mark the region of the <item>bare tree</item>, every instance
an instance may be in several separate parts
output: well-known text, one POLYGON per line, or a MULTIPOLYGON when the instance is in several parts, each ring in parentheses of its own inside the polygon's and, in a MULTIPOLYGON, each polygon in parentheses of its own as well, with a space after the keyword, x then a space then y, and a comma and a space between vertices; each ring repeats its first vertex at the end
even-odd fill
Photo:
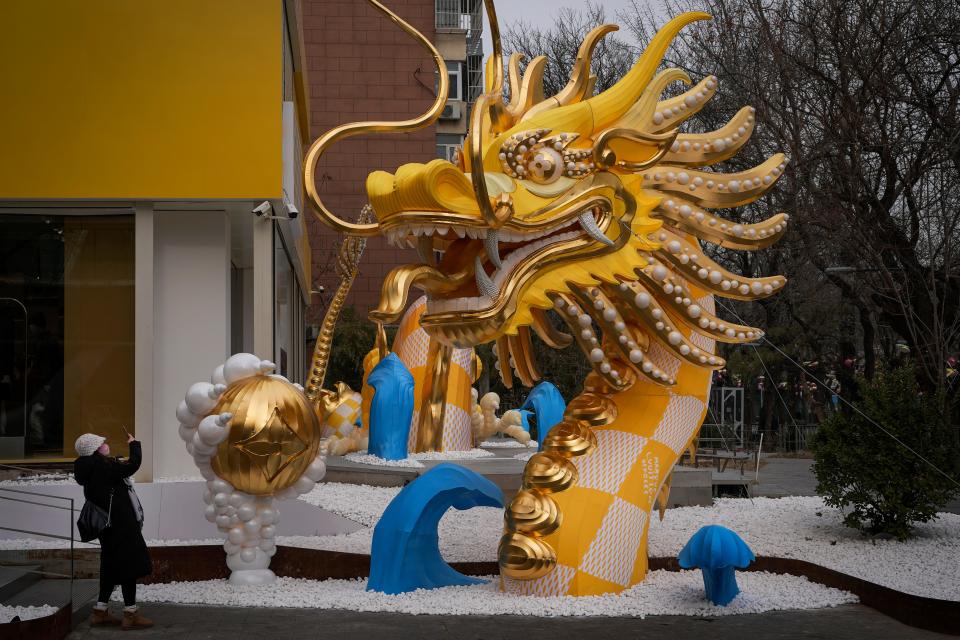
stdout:
MULTIPOLYGON (((792 162, 778 189, 767 198, 733 212, 742 222, 755 222, 781 209, 792 214, 796 222, 784 242, 756 253, 715 251, 713 256, 748 276, 781 271, 793 279, 786 291, 756 307, 728 306, 745 317, 760 312, 773 337, 797 358, 840 364, 861 355, 865 374, 871 377, 879 359, 896 359, 896 342, 906 344, 928 388, 956 403, 947 362, 960 351, 960 255, 957 247, 960 211, 960 4, 953 0, 666 0, 666 11, 635 0, 632 9, 618 15, 638 42, 647 43, 665 18, 686 11, 706 11, 715 19, 685 28, 665 63, 685 70, 696 80, 712 73, 720 78, 720 92, 689 126, 696 131, 719 129, 744 103, 756 107, 758 125, 750 145, 729 162, 728 170, 755 165, 776 151, 788 152, 792 162)), ((541 30, 521 23, 506 30, 505 50, 521 52, 529 58, 545 53, 551 61, 544 79, 548 95, 561 89, 582 38, 590 28, 607 20, 601 7, 591 4, 583 11, 561 10, 551 27, 541 30)), ((607 36, 595 61, 599 90, 608 87, 630 68, 639 52, 622 40, 607 36)))
MULTIPOLYGON (((584 36, 594 27, 610 22, 602 5, 589 1, 582 11, 565 6, 558 10, 551 26, 544 28, 536 27, 523 21, 507 26, 501 39, 506 53, 522 53, 525 60, 521 65, 522 70, 536 56, 545 55, 548 61, 544 75, 544 95, 549 96, 555 95, 568 83, 569 74, 584 36)), ((622 39, 609 34, 598 45, 592 60, 591 73, 597 77, 596 90, 602 91, 610 87, 630 69, 636 57, 637 51, 622 39)))
MULTIPOLYGON (((716 105, 722 113, 724 96, 757 106, 759 126, 754 145, 758 157, 778 148, 788 151, 794 163, 779 191, 779 203, 798 217, 790 242, 758 258, 793 268, 814 269, 822 286, 840 293, 840 299, 857 310, 867 374, 874 369, 878 325, 885 324, 908 345, 930 388, 948 389, 947 362, 960 346, 960 269, 956 244, 960 211, 960 128, 958 122, 960 75, 960 5, 950 0, 677 0, 668 0, 668 13, 699 9, 715 16, 711 23, 698 23, 684 33, 669 62, 699 76, 712 72, 720 76, 721 92, 716 105)), ((640 42, 648 40, 660 19, 635 1, 633 10, 622 15, 640 42)), ((788 294, 777 305, 805 304, 788 294)))

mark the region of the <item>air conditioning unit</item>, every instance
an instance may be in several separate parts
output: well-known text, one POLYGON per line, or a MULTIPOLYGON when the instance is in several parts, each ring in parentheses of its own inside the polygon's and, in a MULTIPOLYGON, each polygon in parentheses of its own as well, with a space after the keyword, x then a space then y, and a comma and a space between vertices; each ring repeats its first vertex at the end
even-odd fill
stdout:
POLYGON ((447 104, 444 108, 440 116, 440 119, 445 120, 459 120, 462 114, 461 105, 457 104, 447 104))

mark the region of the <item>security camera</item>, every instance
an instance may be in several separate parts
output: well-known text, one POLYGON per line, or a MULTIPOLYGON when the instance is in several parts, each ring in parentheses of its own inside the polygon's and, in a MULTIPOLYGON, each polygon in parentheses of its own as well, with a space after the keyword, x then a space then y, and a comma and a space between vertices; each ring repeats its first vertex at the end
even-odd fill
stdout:
POLYGON ((300 212, 296 206, 292 201, 285 197, 283 200, 284 209, 285 208, 287 213, 287 217, 292 220, 297 218, 300 212))
POLYGON ((269 216, 272 212, 272 206, 269 201, 265 201, 253 209, 253 213, 258 217, 269 216))

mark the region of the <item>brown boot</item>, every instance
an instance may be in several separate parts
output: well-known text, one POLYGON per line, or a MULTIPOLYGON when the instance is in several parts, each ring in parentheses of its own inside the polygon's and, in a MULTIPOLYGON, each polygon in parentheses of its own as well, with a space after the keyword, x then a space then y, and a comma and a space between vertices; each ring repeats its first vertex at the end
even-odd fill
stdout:
POLYGON ((100 626, 109 626, 121 624, 121 619, 111 615, 108 610, 93 609, 89 619, 89 623, 91 627, 100 626))
POLYGON ((138 609, 132 612, 125 609, 122 624, 122 630, 128 630, 143 629, 152 627, 154 623, 149 619, 143 616, 138 609))

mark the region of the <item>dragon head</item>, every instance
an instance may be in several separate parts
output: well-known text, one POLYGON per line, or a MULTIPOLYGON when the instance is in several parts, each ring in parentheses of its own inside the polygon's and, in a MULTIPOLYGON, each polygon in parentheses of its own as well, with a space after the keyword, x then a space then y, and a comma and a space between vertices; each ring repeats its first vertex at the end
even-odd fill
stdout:
MULTIPOLYGON (((464 348, 496 340, 504 382, 512 383, 511 366, 525 385, 538 378, 530 347, 531 328, 550 346, 562 347, 576 340, 600 374, 616 387, 637 375, 665 385, 674 384, 671 374, 647 356, 652 341, 699 366, 722 367, 722 360, 696 345, 694 333, 729 342, 756 340, 759 330, 721 321, 695 301, 710 293, 747 300, 770 294, 786 282, 782 277, 750 279, 734 275, 702 254, 698 239, 745 250, 771 245, 784 231, 788 217, 783 213, 756 225, 742 225, 714 215, 710 210, 736 207, 759 198, 783 172, 785 159, 779 154, 752 170, 728 175, 708 168, 732 156, 748 139, 755 123, 754 110, 745 107, 723 128, 709 133, 681 133, 677 127, 706 104, 718 87, 712 75, 676 97, 660 99, 669 83, 692 81, 678 68, 656 72, 671 41, 686 24, 711 17, 702 13, 684 13, 662 28, 630 71, 616 85, 596 95, 589 65, 597 42, 616 26, 604 24, 589 33, 581 46, 567 85, 556 96, 544 97, 542 86, 545 57, 533 59, 521 75, 518 53, 508 60, 509 100, 504 99, 504 72, 492 0, 486 0, 495 48, 487 67, 485 92, 474 105, 464 149, 455 163, 443 160, 403 165, 393 173, 374 171, 367 179, 367 193, 378 222, 361 225, 346 222, 325 209, 315 190, 312 171, 322 150, 339 138, 370 131, 407 130, 433 123, 446 101, 447 78, 441 71, 439 96, 430 111, 417 119, 399 123, 354 123, 322 136, 307 153, 305 183, 322 220, 339 231, 361 235, 383 234, 392 245, 417 248, 421 262, 395 268, 385 279, 379 308, 370 315, 378 323, 396 321, 404 309, 411 286, 424 290, 429 300, 420 324, 440 342, 464 348), (571 328, 572 336, 557 330, 546 314, 553 308, 571 328), (602 327, 602 339, 592 328, 602 327)), ((425 38, 374 1, 370 1, 431 51, 439 69, 446 69, 441 57, 425 38)))

